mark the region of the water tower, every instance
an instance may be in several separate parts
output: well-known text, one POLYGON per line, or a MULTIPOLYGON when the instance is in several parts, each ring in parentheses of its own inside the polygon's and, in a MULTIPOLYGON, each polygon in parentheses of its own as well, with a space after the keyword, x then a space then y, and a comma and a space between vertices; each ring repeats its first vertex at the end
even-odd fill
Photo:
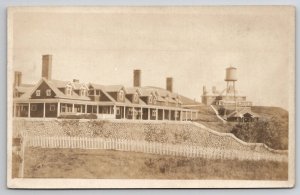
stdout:
POLYGON ((226 95, 226 97, 232 88, 233 91, 234 99, 235 101, 235 95, 236 97, 235 91, 236 93, 235 87, 235 83, 237 80, 237 69, 235 67, 229 66, 231 67, 226 68, 226 72, 225 81, 227 82, 226 95))
MULTIPOLYGON (((235 112, 237 109, 236 96, 235 91, 236 93, 235 87, 235 83, 237 80, 237 69, 234 67, 231 66, 227 68, 226 69, 225 81, 227 82, 226 94, 226 98, 230 92, 231 94, 231 90, 233 90, 233 94, 235 103, 235 112)), ((225 108, 225 118, 227 118, 227 111, 225 108)), ((228 99, 227 97, 226 99, 228 99)))

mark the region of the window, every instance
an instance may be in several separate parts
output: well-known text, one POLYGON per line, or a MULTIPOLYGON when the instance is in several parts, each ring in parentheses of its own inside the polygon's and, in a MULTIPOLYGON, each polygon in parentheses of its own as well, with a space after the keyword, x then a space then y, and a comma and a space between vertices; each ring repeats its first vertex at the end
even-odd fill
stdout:
POLYGON ((41 91, 40 90, 36 90, 36 96, 40 96, 41 94, 40 93, 41 91))
POLYGON ((118 115, 122 114, 120 112, 120 108, 118 106, 116 109, 116 114, 118 115))
POLYGON ((131 108, 128 109, 128 114, 131 115, 133 114, 133 109, 131 108))
POLYGON ((121 90, 119 92, 119 98, 120 100, 124 100, 124 92, 125 91, 121 90))
POLYGON ((153 104, 156 104, 157 102, 157 97, 155 95, 153 99, 153 104))
POLYGON ((136 94, 135 92, 134 97, 134 102, 138 102, 139 97, 137 92, 136 94))
POLYGON ((65 104, 61 104, 61 112, 66 112, 66 105, 65 104))
POLYGON ((71 86, 67 86, 66 89, 66 95, 71 95, 72 93, 72 87, 71 86))
POLYGON ((103 107, 103 113, 106 114, 108 113, 108 108, 107 107, 103 107))
POLYGON ((31 111, 37 111, 37 105, 31 105, 31 111))
POLYGON ((156 110, 152 110, 152 116, 156 116, 156 110))
POLYGON ((149 103, 152 103, 152 98, 153 100, 152 96, 149 96, 149 103))
POLYGON ((51 96, 51 89, 47 89, 46 91, 46 95, 49 96, 51 96))
POLYGON ((55 111, 56 110, 56 106, 54 105, 50 105, 50 111, 55 111))
POLYGON ((175 118, 178 118, 179 114, 179 112, 177 111, 175 111, 175 118))
POLYGON ((81 89, 80 92, 80 96, 86 96, 86 90, 85 89, 81 89))
POLYGON ((92 106, 92 113, 97 113, 97 106, 92 106))

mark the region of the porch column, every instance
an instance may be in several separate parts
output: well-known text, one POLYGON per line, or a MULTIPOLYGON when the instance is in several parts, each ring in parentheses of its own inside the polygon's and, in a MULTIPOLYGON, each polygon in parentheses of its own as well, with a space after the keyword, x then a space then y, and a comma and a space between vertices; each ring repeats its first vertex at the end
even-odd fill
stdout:
POLYGON ((140 110, 141 112, 140 116, 140 120, 144 119, 143 118, 143 108, 141 106, 140 110))
POLYGON ((180 115, 180 121, 182 121, 182 114, 183 114, 182 110, 179 111, 180 115))
POLYGON ((28 104, 28 119, 30 116, 31 108, 31 104, 29 102, 28 104))
POLYGON ((171 120, 171 110, 167 111, 169 112, 168 115, 168 120, 171 120))
POLYGON ((158 109, 156 107, 156 120, 158 120, 158 109))
POLYGON ((132 107, 133 110, 132 115, 132 120, 135 120, 135 107, 132 107))
POLYGON ((163 108, 163 120, 165 120, 165 110, 163 108))
POLYGON ((190 118, 192 121, 193 117, 193 112, 191 110, 191 114, 190 118))
POLYGON ((16 115, 16 103, 13 103, 13 117, 17 116, 16 115))
POLYGON ((124 105, 123 110, 123 119, 126 119, 126 107, 124 105))
POLYGON ((198 118, 198 111, 196 111, 196 121, 198 118))
POLYGON ((187 110, 185 111, 186 119, 185 119, 187 122, 187 110))
POLYGON ((45 102, 43 104, 43 118, 45 118, 46 109, 45 102))
POLYGON ((99 112, 99 106, 97 104, 96 107, 97 105, 96 110, 97 115, 99 112))
POLYGON ((85 104, 85 115, 87 112, 87 104, 85 104))
POLYGON ((60 111, 60 102, 58 100, 57 111, 57 117, 59 117, 60 111))
POLYGON ((113 112, 115 120, 116 118, 116 105, 112 106, 114 107, 113 112))
POLYGON ((74 113, 74 104, 72 104, 72 113, 74 113))
POLYGON ((150 108, 148 108, 148 120, 150 120, 150 108))

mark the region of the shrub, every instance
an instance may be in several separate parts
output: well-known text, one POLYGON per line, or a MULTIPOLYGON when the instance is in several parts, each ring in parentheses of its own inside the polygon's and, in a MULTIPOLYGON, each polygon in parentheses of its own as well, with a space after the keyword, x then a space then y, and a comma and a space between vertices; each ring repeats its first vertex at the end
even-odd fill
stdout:
POLYGON ((79 115, 71 114, 67 114, 65 115, 61 115, 57 118, 66 119, 97 119, 97 115, 95 114, 77 114, 79 115))
POLYGON ((242 140, 247 142, 258 143, 263 143, 270 147, 274 149, 288 149, 287 134, 282 128, 281 124, 274 118, 273 118, 269 120, 262 120, 250 123, 239 123, 234 126, 231 131, 235 136, 242 140))

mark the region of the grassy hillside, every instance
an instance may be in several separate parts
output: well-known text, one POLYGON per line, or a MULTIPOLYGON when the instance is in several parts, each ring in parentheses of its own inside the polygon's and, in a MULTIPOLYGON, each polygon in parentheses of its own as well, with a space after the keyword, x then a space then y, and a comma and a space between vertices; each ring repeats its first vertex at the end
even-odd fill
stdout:
POLYGON ((285 110, 281 108, 277 107, 271 107, 257 106, 253 106, 252 109, 252 111, 258 114, 262 117, 268 119, 274 118, 280 122, 286 125, 288 121, 288 111, 285 110))
POLYGON ((236 122, 231 122, 223 123, 216 115, 212 108, 209 106, 200 105, 192 108, 198 109, 200 113, 198 117, 197 121, 216 131, 221 132, 232 133, 236 135, 240 139, 247 142, 255 142, 264 143, 270 147, 276 149, 288 149, 288 112, 282 108, 276 107, 270 107, 256 106, 252 107, 252 111, 256 113, 260 116, 259 122, 250 124, 240 124, 236 122))
POLYGON ((281 163, 261 161, 216 160, 210 160, 199 158, 193 158, 166 156, 129 152, 124 152, 109 150, 91 150, 69 149, 51 149, 29 148, 26 151, 25 166, 25 177, 30 178, 106 178, 155 179, 241 179, 274 180, 287 180, 287 163, 281 163))
POLYGON ((272 107, 254 106, 253 108, 252 106, 252 111, 260 115, 260 121, 263 121, 258 125, 265 124, 266 124, 262 131, 266 134, 262 134, 265 135, 267 134, 265 133, 266 131, 270 138, 269 141, 266 137, 266 144, 271 147, 275 149, 288 149, 288 142, 289 120, 289 115, 288 111, 278 107, 272 107))
POLYGON ((198 106, 188 107, 191 108, 196 109, 199 111, 197 120, 193 120, 196 122, 198 122, 216 131, 221 132, 225 132, 227 133, 231 131, 234 125, 235 124, 229 123, 225 123, 218 118, 215 113, 213 109, 209 106, 204 105, 200 105, 198 106))

